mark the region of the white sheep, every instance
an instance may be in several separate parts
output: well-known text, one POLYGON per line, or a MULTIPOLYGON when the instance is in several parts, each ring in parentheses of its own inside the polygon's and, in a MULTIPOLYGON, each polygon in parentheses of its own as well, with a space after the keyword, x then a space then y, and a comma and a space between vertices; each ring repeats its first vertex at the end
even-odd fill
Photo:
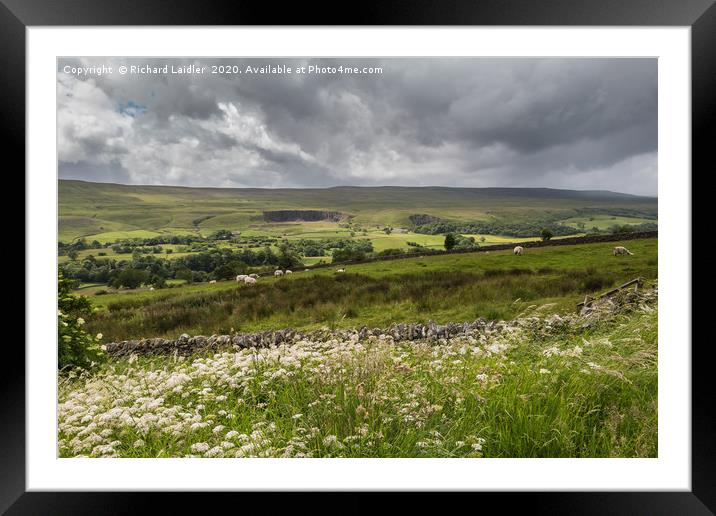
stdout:
POLYGON ((150 287, 149 289, 150 291, 154 291, 154 287, 150 287))
POLYGON ((274 272, 274 276, 277 277, 282 276, 284 274, 282 270, 279 269, 274 272))
POLYGON ((236 276, 236 281, 239 282, 243 282, 247 276, 243 274, 241 274, 236 276))
POLYGON ((253 273, 249 275, 251 278, 258 279, 259 277, 259 275, 255 273, 253 273))
POLYGON ((284 274, 285 273, 287 275, 294 273, 290 270, 285 270, 284 274))
POLYGON ((613 254, 614 256, 621 255, 633 255, 633 253, 631 252, 626 248, 622 246, 617 246, 613 248, 613 254))
POLYGON ((210 280, 209 283, 211 284, 215 284, 216 282, 216 280, 210 280))
POLYGON ((524 251, 524 248, 521 246, 516 246, 513 251, 514 255, 522 255, 524 251))
POLYGON ((340 273, 345 273, 345 269, 341 268, 342 269, 339 269, 335 272, 340 273))
POLYGON ((257 279, 248 276, 244 278, 244 283, 247 284, 253 284, 257 283, 257 279))

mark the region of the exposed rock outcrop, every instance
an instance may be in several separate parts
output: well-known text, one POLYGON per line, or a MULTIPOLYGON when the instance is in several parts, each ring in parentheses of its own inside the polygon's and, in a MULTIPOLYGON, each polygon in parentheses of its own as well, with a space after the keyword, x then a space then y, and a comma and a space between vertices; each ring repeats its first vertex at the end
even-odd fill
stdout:
POLYGON ((338 222, 350 218, 350 216, 340 212, 319 210, 273 210, 263 212, 263 219, 267 222, 285 222, 302 221, 306 222, 319 221, 327 221, 338 222))
POLYGON ((411 223, 416 226, 440 222, 442 220, 438 217, 426 214, 413 214, 408 217, 411 223))

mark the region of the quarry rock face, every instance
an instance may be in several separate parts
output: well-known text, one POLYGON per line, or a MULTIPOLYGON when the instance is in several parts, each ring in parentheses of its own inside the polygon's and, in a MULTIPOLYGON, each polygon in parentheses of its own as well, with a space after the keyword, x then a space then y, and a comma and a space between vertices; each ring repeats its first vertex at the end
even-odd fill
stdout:
POLYGON ((439 343, 456 336, 467 335, 479 338, 492 338, 509 334, 517 330, 526 330, 547 336, 571 327, 583 329, 616 315, 636 310, 649 311, 658 300, 658 288, 656 282, 652 287, 638 290, 625 290, 578 313, 545 317, 526 315, 510 321, 490 321, 480 318, 470 322, 439 324, 432 321, 425 323, 398 323, 386 328, 369 328, 365 326, 348 329, 334 329, 324 328, 308 332, 289 329, 228 335, 194 336, 183 334, 175 340, 160 338, 143 339, 117 342, 106 345, 108 354, 115 357, 128 356, 132 354, 150 355, 155 354, 189 354, 197 352, 249 348, 254 347, 258 348, 292 344, 304 340, 320 341, 341 340, 365 340, 370 338, 391 339, 395 342, 425 340, 439 343))
POLYGON ((417 226, 428 224, 436 223, 441 221, 441 218, 426 214, 413 214, 408 217, 411 223, 417 226))
POLYGON ((273 210, 263 212, 263 217, 266 222, 285 222, 302 221, 306 222, 319 221, 326 221, 337 222, 351 217, 340 212, 319 210, 273 210))

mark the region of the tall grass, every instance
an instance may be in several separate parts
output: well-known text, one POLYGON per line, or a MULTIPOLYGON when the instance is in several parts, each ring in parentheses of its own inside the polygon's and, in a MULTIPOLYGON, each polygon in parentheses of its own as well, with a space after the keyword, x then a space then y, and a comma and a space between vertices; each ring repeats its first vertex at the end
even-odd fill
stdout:
POLYGON ((538 270, 511 268, 487 270, 483 273, 452 271, 429 271, 374 277, 364 274, 326 275, 282 280, 233 289, 189 294, 157 299, 148 297, 115 301, 88 322, 89 330, 103 333, 107 341, 159 336, 176 337, 179 333, 207 334, 287 327, 382 325, 394 322, 434 319, 468 320, 478 317, 508 318, 517 314, 527 303, 544 299, 582 296, 613 285, 625 276, 616 271, 599 271, 594 268, 565 271, 543 268, 538 270))
MULTIPOLYGON (((63 379, 60 386, 60 455, 151 457, 183 456, 230 457, 261 456, 308 457, 653 457, 657 455, 657 314, 649 307, 586 330, 579 323, 565 329, 544 327, 512 334, 456 337, 440 343, 392 343, 389 338, 339 342, 305 342, 287 347, 246 350, 190 357, 129 358, 111 363, 93 375, 63 379)), ((352 278, 340 280, 339 285, 353 285, 352 278)), ((452 284, 459 289, 469 277, 452 284)), ((494 281, 518 278, 508 274, 494 281)))

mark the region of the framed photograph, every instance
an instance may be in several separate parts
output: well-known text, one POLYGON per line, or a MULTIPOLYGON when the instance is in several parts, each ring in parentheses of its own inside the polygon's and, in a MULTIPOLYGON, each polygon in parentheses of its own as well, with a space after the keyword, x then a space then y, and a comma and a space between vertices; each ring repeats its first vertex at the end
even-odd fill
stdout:
POLYGON ((3 118, 8 150, 24 164, 26 196, 25 351, 15 346, 3 386, 0 507, 10 514, 129 511, 140 491, 412 491, 525 492, 524 501, 546 513, 711 514, 714 509, 713 388, 707 380, 705 350, 692 346, 691 168, 706 165, 716 83, 716 10, 708 0, 666 5, 656 2, 543 2, 456 3, 449 11, 427 4, 384 3, 347 21, 329 8, 316 17, 308 12, 210 4, 2 1, 0 22, 3 118))

